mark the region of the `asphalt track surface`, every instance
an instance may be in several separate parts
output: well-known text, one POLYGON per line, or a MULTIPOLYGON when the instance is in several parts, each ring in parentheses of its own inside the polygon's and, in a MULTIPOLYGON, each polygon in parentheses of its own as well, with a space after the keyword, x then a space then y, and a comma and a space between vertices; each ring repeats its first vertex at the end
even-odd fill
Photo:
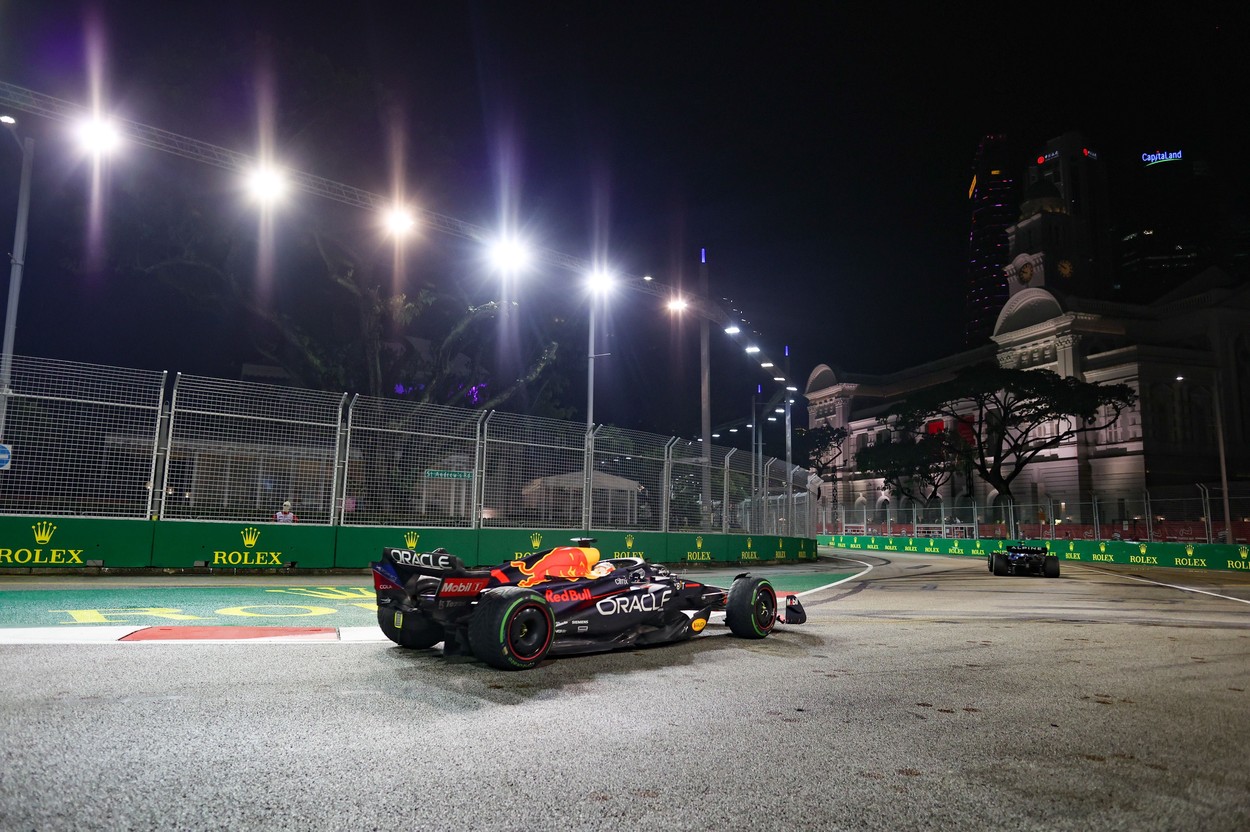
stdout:
MULTIPOLYGON (((830 573, 864 572, 842 583, 802 595, 810 621, 758 641, 737 640, 718 625, 686 644, 548 661, 533 671, 506 674, 469 659, 401 649, 377 640, 0 644, 0 830, 653 829, 1246 830, 1250 819, 1250 579, 1231 573, 1066 565, 1060 579, 991 576, 981 560, 918 555, 841 554, 850 560, 821 562, 830 573)), ((58 592, 33 578, 21 588, 58 592)))

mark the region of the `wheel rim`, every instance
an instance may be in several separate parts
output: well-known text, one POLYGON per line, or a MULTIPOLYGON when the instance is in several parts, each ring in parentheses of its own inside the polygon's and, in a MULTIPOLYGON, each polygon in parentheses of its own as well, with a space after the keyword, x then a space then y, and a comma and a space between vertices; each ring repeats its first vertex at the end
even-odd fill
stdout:
POLYGON ((531 660, 542 653, 550 637, 551 623, 544 611, 536 605, 526 605, 515 612, 508 625, 507 636, 509 651, 522 661, 531 660))
POLYGON ((760 587, 755 600, 755 618, 756 624, 760 631, 765 632, 770 631, 775 621, 777 600, 775 592, 771 586, 765 585, 760 587))

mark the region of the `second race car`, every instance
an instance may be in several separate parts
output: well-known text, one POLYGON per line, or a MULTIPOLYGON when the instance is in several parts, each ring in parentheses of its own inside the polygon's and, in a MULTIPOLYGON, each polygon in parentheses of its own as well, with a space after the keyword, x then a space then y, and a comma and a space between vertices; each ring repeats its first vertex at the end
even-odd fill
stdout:
POLYGON ((493 667, 510 670, 529 669, 550 656, 595 652, 685 640, 703 632, 713 611, 724 611, 727 627, 738 637, 759 639, 771 634, 776 624, 803 624, 807 618, 801 604, 793 594, 786 599, 784 613, 779 612, 777 594, 769 580, 744 573, 737 576, 729 588, 711 586, 679 576, 663 566, 632 557, 601 559, 592 538, 577 538, 572 546, 555 547, 489 568, 467 568, 461 559, 439 548, 431 552, 384 548, 381 559, 372 564, 380 628, 391 641, 406 648, 428 648, 442 642, 445 654, 469 653, 493 667))

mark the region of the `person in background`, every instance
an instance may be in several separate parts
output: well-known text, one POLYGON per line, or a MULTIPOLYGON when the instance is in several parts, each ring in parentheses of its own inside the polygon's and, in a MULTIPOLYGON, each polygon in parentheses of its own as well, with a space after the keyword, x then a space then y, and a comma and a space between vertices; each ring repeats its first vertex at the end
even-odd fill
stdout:
POLYGON ((292 503, 288 500, 283 502, 281 510, 275 513, 274 518, 274 522, 287 523, 294 523, 298 522, 298 517, 292 512, 292 503))

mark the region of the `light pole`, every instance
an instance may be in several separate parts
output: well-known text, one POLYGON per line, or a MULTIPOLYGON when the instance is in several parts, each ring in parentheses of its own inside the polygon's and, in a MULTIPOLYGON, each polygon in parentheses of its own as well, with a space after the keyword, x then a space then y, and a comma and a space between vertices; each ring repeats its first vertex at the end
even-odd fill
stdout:
MULTIPOLYGON (((8 400, 11 391, 10 387, 16 320, 25 255, 29 207, 30 183, 33 164, 34 140, 28 136, 24 141, 19 139, 15 132, 9 132, 22 150, 22 161, 17 218, 13 248, 11 255, 11 270, 2 351, 0 355, 0 443, 6 436, 6 421, 8 400)), ((11 116, 2 116, 0 120, 11 128, 16 122, 11 116)))
MULTIPOLYGON (((1221 398, 1219 392, 1221 375, 1217 369, 1212 386, 1212 404, 1214 411, 1214 424, 1216 435, 1221 481, 1222 501, 1225 529, 1225 541, 1230 544, 1235 543, 1231 522, 1231 515, 1228 488, 1226 453, 1221 398)), ((1178 374, 1175 380, 1179 383, 1186 379, 1183 375, 1178 374)))
MULTIPOLYGON (((703 531, 711 531, 713 508, 711 492, 711 438, 710 391, 709 324, 707 315, 700 315, 700 359, 701 399, 702 489, 702 506, 701 515, 703 531)), ((701 249, 700 255, 699 288, 702 302, 706 304, 709 300, 709 284, 706 249, 701 249)))
POLYGON ((589 290, 589 311, 587 361, 587 407, 585 445, 585 466, 583 500, 583 524, 589 533, 591 522, 594 463, 594 367, 596 357, 606 357, 610 353, 596 354, 595 349, 595 326, 597 306, 610 290, 614 281, 613 276, 605 270, 599 269, 586 276, 589 290))
POLYGON ((1213 404, 1215 412, 1215 425, 1216 429, 1221 481, 1222 503, 1225 526, 1225 542, 1229 544, 1235 543, 1235 539, 1231 525, 1230 501, 1228 488, 1226 454, 1222 413, 1221 398, 1219 393, 1220 375, 1217 371, 1213 391, 1213 404))
POLYGON ((610 273, 599 269, 587 276, 587 281, 590 292, 589 302, 588 349, 587 418, 586 422, 588 435, 593 429, 594 417, 594 365, 596 357, 606 357, 610 353, 595 354, 595 335, 596 307, 601 298, 605 298, 615 281, 610 273))

